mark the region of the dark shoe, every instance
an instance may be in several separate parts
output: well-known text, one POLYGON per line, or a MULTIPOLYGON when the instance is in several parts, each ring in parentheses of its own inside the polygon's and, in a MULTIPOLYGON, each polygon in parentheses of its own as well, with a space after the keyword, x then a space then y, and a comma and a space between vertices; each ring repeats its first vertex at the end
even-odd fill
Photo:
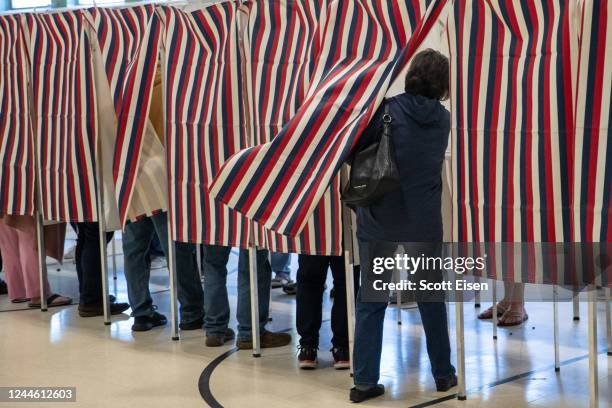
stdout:
POLYGON ((232 340, 235 338, 235 333, 231 328, 227 328, 224 336, 216 335, 206 335, 206 339, 205 343, 207 347, 219 347, 232 340))
POLYGON ((180 329, 185 331, 196 330, 202 329, 203 325, 203 318, 190 322, 185 323, 181 322, 179 325, 180 329))
POLYGON ((315 369, 318 365, 317 354, 317 347, 305 346, 300 345, 299 348, 298 360, 300 369, 309 370, 315 369))
POLYGON ((153 312, 152 316, 139 316, 134 318, 134 323, 132 326, 132 331, 142 332, 151 330, 152 328, 165 325, 167 322, 167 318, 163 315, 157 312, 153 312))
POLYGON ((455 374, 453 374, 449 377, 444 379, 437 379, 435 380, 437 391, 442 392, 448 391, 449 389, 454 387, 457 386, 457 378, 455 374))
POLYGON ((283 292, 288 295, 296 295, 297 291, 297 283, 292 281, 291 282, 283 286, 283 292))
POLYGON ((334 360, 334 368, 337 370, 345 370, 350 368, 350 364, 349 349, 347 348, 333 348, 331 350, 334 360))
MULTIPOLYGON (((88 305, 80 304, 78 307, 80 317, 88 317, 103 316, 103 304, 98 304, 88 305)), ((122 313, 130 307, 128 303, 111 303, 110 308, 111 315, 117 315, 122 313)))
POLYGON ((350 392, 350 400, 355 403, 358 403, 383 395, 385 391, 384 385, 380 384, 372 387, 365 390, 360 390, 355 387, 352 388, 350 392))
MULTIPOLYGON (((261 348, 273 348, 282 347, 288 345, 291 341, 291 336, 286 333, 277 333, 264 330, 260 336, 261 348)), ((243 350, 249 350, 253 348, 252 341, 251 339, 247 340, 236 340, 236 348, 243 350)))
POLYGON ((8 294, 8 288, 6 283, 4 280, 0 280, 0 295, 4 295, 8 294))

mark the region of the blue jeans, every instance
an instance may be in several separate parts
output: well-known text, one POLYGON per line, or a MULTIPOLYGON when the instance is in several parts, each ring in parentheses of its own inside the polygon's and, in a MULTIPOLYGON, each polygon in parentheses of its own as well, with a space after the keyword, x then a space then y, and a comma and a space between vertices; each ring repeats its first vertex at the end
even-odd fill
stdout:
MULTIPOLYGON (((356 306, 356 319, 354 353, 354 381, 356 385, 373 386, 379 382, 382 347, 384 319, 388 302, 362 302, 359 294, 356 306)), ((433 375, 435 379, 446 379, 456 371, 450 361, 451 350, 447 324, 447 316, 445 304, 441 302, 419 302, 418 306, 425 333, 427 349, 431 365, 433 375)))
MULTIPOLYGON (((167 213, 161 213, 142 220, 128 224, 123 235, 124 269, 127 283, 129 303, 132 309, 132 316, 151 316, 154 310, 149 287, 151 261, 150 254, 151 242, 157 232, 163 252, 167 255, 168 247, 167 213)), ((189 323, 202 320, 204 312, 204 296, 196 260, 195 245, 175 242, 175 253, 178 297, 180 304, 180 318, 182 323, 189 323)))
POLYGON ((290 274, 290 266, 291 254, 279 253, 271 253, 270 258, 272 271, 276 274, 282 274, 288 277, 290 274))
MULTIPOLYGON (((204 326, 208 335, 223 336, 228 327, 230 315, 227 287, 227 264, 231 250, 231 247, 204 245, 203 253, 204 289, 206 293, 204 326)), ((248 250, 240 250, 238 270, 238 302, 236 315, 238 323, 238 332, 237 339, 241 341, 251 340, 250 284, 248 250)), ((268 259, 268 251, 260 250, 257 253, 257 267, 259 306, 259 317, 260 331, 264 329, 268 320, 270 299, 271 269, 268 259)))
MULTIPOLYGON (((390 293, 381 291, 377 294, 372 294, 372 273, 370 263, 373 257, 392 257, 397 246, 377 245, 385 242, 369 241, 359 237, 359 246, 362 276, 362 280, 356 305, 356 319, 354 353, 354 380, 356 385, 373 386, 377 384, 380 376, 380 367, 382 348, 384 319, 390 293)), ((426 339, 427 350, 429 357, 433 375, 435 379, 446 379, 456 371, 450 361, 451 350, 447 322, 447 315, 443 292, 437 291, 432 293, 421 291, 419 299, 430 299, 417 302, 426 339)), ((441 247, 436 243, 417 243, 403 249, 413 256, 418 256, 423 253, 429 256, 439 256, 441 247)), ((442 279, 442 274, 428 271, 428 275, 422 276, 430 281, 437 278, 442 279)), ((425 272, 417 271, 416 277, 425 272)), ((377 275, 381 279, 385 280, 384 275, 377 275)), ((387 275, 387 281, 391 281, 387 275)))

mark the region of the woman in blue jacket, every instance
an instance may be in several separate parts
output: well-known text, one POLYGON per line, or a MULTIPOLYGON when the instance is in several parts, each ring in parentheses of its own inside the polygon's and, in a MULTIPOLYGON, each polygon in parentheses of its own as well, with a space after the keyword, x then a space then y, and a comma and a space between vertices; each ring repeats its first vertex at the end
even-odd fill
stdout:
MULTIPOLYGON (((414 243, 415 255, 440 256, 443 233, 441 209, 442 180, 441 173, 450 130, 450 114, 440 102, 448 97, 449 87, 449 63, 447 58, 438 52, 428 48, 415 56, 406 77, 405 93, 384 101, 390 108, 392 141, 401 184, 398 189, 385 195, 381 200, 370 206, 357 208, 357 233, 362 267, 370 265, 372 258, 382 256, 377 243, 391 242, 414 243)), ((388 293, 385 297, 367 296, 372 292, 366 281, 362 281, 356 308, 356 328, 353 360, 355 385, 350 394, 351 401, 358 402, 384 394, 384 386, 379 383, 384 317, 388 301, 388 293)), ((450 361, 450 344, 447 326, 447 315, 443 295, 434 301, 419 301, 418 305, 425 332, 428 352, 436 385, 438 391, 446 391, 457 384, 455 370, 450 361)), ((359 142, 363 145, 368 145, 378 138, 382 131, 383 106, 380 108, 359 142)), ((403 246, 408 254, 412 251, 403 246)), ((363 279, 368 279, 366 270, 363 279)))

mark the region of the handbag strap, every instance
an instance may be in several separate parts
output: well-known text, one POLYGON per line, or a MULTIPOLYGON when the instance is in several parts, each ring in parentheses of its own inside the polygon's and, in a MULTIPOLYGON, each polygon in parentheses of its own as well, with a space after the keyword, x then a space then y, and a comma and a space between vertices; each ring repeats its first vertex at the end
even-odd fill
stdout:
POLYGON ((393 119, 390 113, 390 106, 388 102, 385 102, 384 108, 384 112, 382 117, 383 127, 383 137, 386 137, 390 139, 391 135, 391 124, 393 120, 393 119))

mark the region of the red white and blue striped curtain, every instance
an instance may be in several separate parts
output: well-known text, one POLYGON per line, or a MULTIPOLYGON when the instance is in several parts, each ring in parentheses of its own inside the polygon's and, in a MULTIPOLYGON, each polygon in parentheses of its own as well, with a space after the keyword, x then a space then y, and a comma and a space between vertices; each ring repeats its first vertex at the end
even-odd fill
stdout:
POLYGON ((574 161, 573 217, 574 233, 573 240, 577 242, 593 242, 612 243, 612 131, 609 126, 612 120, 612 0, 586 0, 580 18, 580 41, 578 74, 576 100, 576 131, 574 161))
MULTIPOLYGON (((280 0, 246 1, 239 10, 246 19, 240 23, 244 26, 242 40, 244 45, 245 79, 249 128, 249 146, 256 146, 270 142, 294 116, 304 99, 314 72, 315 61, 312 48, 315 42, 321 15, 326 10, 328 1, 314 0, 295 2, 280 0)), ((272 251, 329 255, 341 254, 342 235, 341 210, 338 179, 334 179, 333 183, 323 197, 301 234, 294 238, 282 235, 255 224, 256 246, 268 248, 272 251)))
POLYGON ((574 2, 563 0, 510 2, 501 0, 481 1, 454 1, 453 12, 448 24, 449 42, 451 57, 451 89, 453 180, 453 240, 461 242, 565 242, 571 240, 571 193, 572 139, 574 130, 573 93, 575 54, 577 39, 573 25, 574 2))
POLYGON ((33 110, 32 115, 40 164, 43 215, 45 219, 56 221, 97 221, 97 214, 95 170, 97 115, 90 40, 86 33, 86 21, 82 11, 69 11, 57 13, 31 14, 26 15, 31 66, 32 71, 31 78, 33 110))
MULTIPOLYGON (((599 254, 606 252, 610 209, 610 132, 608 128, 612 71, 604 64, 610 53, 610 35, 606 29, 611 7, 604 1, 576 1, 554 0, 544 2, 472 1, 455 1, 448 27, 451 68, 453 191, 453 241, 474 243, 495 242, 515 243, 497 247, 489 255, 488 277, 508 281, 582 286, 593 281, 601 269, 597 261, 599 254), (537 243, 568 243, 557 247, 542 246, 537 243)), ((611 286, 610 273, 603 272, 601 283, 611 286)))
POLYGON ((157 64, 162 27, 154 6, 147 5, 127 8, 91 8, 92 24, 97 34, 103 64, 118 122, 113 143, 114 157, 104 158, 113 164, 112 179, 116 184, 115 204, 119 207, 122 226, 128 218, 132 220, 141 216, 150 215, 165 209, 167 196, 165 167, 160 166, 158 155, 164 158, 163 147, 154 134, 147 133, 149 111, 157 64), (148 156, 155 156, 149 161, 148 156))
POLYGON ((211 198, 206 189, 208 183, 217 172, 223 162, 233 154, 250 145, 245 129, 244 98, 241 81, 242 59, 240 55, 237 18, 239 2, 224 2, 191 12, 185 12, 173 7, 161 7, 157 9, 164 16, 165 28, 162 48, 165 55, 162 61, 166 119, 168 181, 170 202, 170 215, 172 222, 172 238, 184 242, 200 242, 217 245, 247 247, 249 242, 250 221, 211 198))
POLYGON ((26 39, 22 29, 22 17, 17 15, 5 15, 0 17, 0 215, 32 215, 34 211, 34 178, 35 171, 33 138, 29 111, 28 88, 29 76, 28 71, 30 66, 28 58, 26 39))
POLYGON ((302 103, 294 116, 271 142, 240 152, 228 160, 210 187, 211 193, 219 200, 278 233, 295 236, 303 229, 372 116, 382 101, 393 79, 418 48, 444 8, 446 1, 438 0, 431 2, 413 0, 404 2, 371 0, 335 0, 321 14, 315 43, 312 48, 312 57, 315 62, 309 88, 302 103))

